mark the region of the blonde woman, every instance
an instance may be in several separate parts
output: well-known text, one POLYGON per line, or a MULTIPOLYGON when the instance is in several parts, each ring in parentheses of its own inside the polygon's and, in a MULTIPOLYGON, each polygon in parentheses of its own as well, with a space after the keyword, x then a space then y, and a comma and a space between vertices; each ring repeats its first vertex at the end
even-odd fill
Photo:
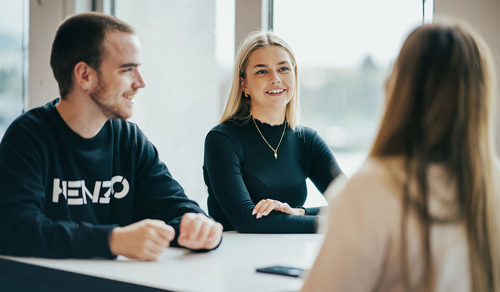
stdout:
POLYGON ((493 144, 492 112, 494 108, 491 91, 492 75, 486 47, 481 40, 462 24, 442 23, 421 26, 412 32, 404 44, 387 83, 387 103, 380 129, 368 159, 359 171, 338 192, 330 206, 327 231, 322 247, 301 291, 500 291, 499 223, 498 178, 497 158, 493 144))
POLYGON ((208 191, 208 210, 212 217, 223 224, 225 230, 236 230, 240 232, 267 233, 316 233, 318 208, 303 208, 307 196, 306 179, 310 178, 322 194, 334 178, 342 172, 327 144, 310 128, 298 126, 299 97, 297 63, 290 47, 280 38, 271 32, 256 31, 248 35, 240 47, 236 59, 231 92, 220 123, 207 134, 205 145, 204 176, 208 191))

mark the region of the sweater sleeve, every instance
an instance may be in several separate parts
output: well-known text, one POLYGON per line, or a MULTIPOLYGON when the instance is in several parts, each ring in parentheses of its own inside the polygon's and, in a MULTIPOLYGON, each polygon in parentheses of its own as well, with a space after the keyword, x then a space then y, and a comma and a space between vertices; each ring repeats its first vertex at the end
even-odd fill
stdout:
POLYGON ((24 150, 12 146, 2 145, 0 151, 0 254, 19 256, 29 256, 55 258, 87 258, 92 257, 115 258, 109 248, 108 240, 110 232, 117 225, 94 225, 83 222, 79 223, 68 221, 54 221, 44 216, 45 189, 42 179, 42 168, 40 158, 31 151, 24 150))
MULTIPOLYGON (((309 177, 319 191, 324 194, 326 190, 333 180, 343 173, 334 156, 331 150, 324 140, 314 131, 311 133, 309 153, 310 161, 309 177)), ((313 207, 311 208, 306 208, 306 214, 313 215, 319 215, 320 207, 313 207)))
POLYGON ((206 215, 196 202, 189 199, 180 184, 173 178, 166 165, 160 161, 158 151, 150 141, 139 131, 138 149, 136 174, 135 178, 136 184, 136 221, 147 218, 163 220, 174 228, 176 232, 176 235, 170 246, 178 246, 177 240, 179 233, 179 229, 182 216, 186 213, 201 213, 206 215))
POLYGON ((211 191, 223 211, 231 223, 239 232, 248 233, 315 233, 317 228, 316 216, 302 216, 290 215, 279 212, 272 212, 268 215, 258 219, 251 213, 255 206, 245 185, 241 171, 240 150, 235 140, 225 133, 217 131, 212 131, 206 136, 205 147, 205 167, 211 186, 211 191))
POLYGON ((391 193, 391 189, 384 186, 379 180, 376 173, 358 173, 343 186, 336 185, 343 182, 336 182, 328 191, 332 198, 328 207, 328 224, 323 244, 311 269, 307 276, 301 291, 375 291, 383 273, 387 272, 387 255, 390 249, 396 248, 389 238, 395 238, 391 231, 391 225, 398 226, 400 211, 400 202, 395 195, 391 193))

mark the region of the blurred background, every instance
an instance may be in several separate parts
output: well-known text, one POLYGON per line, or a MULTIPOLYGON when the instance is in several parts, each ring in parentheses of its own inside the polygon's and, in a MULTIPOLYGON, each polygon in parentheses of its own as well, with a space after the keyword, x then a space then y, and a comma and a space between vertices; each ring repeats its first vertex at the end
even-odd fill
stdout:
MULTIPOLYGON (((134 115, 130 121, 137 123, 158 149, 162 159, 190 197, 196 200, 206 210, 206 190, 202 174, 204 139, 209 130, 218 123, 230 89, 235 51, 245 34, 258 28, 271 29, 287 41, 296 54, 300 77, 302 115, 300 124, 316 129, 331 148, 345 174, 351 176, 363 162, 377 131, 384 104, 384 84, 399 50, 409 32, 423 23, 429 23, 437 16, 457 16, 470 21, 480 33, 484 33, 492 49, 500 47, 498 37, 485 27, 499 27, 500 2, 493 0, 402 0, 354 0, 350 1, 328 0, 145 0, 22 0, 16 1, 0 0, 0 138, 12 121, 24 111, 44 104, 60 96, 49 65, 50 47, 54 33, 60 21, 70 14, 88 11, 98 11, 114 15, 135 27, 142 45, 143 64, 140 69, 147 85, 137 96, 134 115)), ((309 182, 310 197, 306 205, 322 205, 326 202, 309 182)))

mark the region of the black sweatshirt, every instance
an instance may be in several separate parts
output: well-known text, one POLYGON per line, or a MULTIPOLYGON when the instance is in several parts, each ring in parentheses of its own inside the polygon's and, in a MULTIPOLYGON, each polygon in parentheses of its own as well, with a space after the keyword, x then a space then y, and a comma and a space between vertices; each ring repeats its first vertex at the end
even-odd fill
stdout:
MULTIPOLYGON (((114 227, 128 225, 146 218, 159 219, 174 227, 177 239, 181 217, 185 212, 204 213, 197 203, 188 199, 180 185, 173 179, 164 163, 160 161, 156 149, 135 124, 122 120, 109 120, 95 137, 88 139, 83 138, 71 130, 60 116, 55 106, 58 98, 45 106, 34 109, 22 115, 10 125, 0 145, 0 254, 57 258, 85 258, 94 257, 115 258, 109 248, 109 234, 114 227)), ((176 239, 171 244, 177 246, 176 239)))
MULTIPOLYGON (((208 190, 208 210, 212 217, 223 224, 225 230, 236 230, 240 232, 263 233, 314 233, 317 229, 317 215, 320 208, 306 208, 306 216, 290 215, 275 211, 259 219, 251 214, 254 207, 260 200, 269 198, 288 203, 293 208, 302 207, 307 197, 306 179, 309 177, 322 194, 334 178, 342 172, 328 146, 315 131, 307 127, 287 128, 277 152, 277 158, 261 136, 252 120, 246 124, 230 121, 217 125, 208 133, 205 143, 204 177, 208 190)), ((274 126, 256 120, 257 125, 269 144, 275 149, 281 138, 285 124, 274 126)))

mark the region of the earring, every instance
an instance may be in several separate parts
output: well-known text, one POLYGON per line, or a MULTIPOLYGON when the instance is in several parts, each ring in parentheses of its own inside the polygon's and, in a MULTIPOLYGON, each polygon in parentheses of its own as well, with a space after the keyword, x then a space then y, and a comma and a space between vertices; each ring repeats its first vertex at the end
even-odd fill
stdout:
POLYGON ((244 92, 245 97, 248 98, 249 96, 247 92, 244 92))

